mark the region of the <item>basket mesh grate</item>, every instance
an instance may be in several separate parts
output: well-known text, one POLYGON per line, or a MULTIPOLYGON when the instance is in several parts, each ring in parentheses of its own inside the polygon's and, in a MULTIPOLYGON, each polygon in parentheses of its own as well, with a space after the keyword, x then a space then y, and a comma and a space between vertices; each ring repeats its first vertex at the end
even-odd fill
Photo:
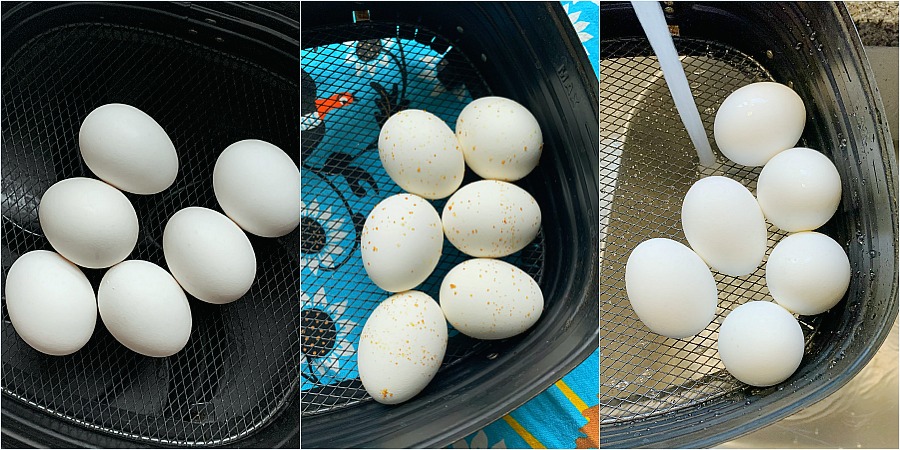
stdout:
MULTIPOLYGON (((234 141, 255 138, 271 142, 297 158, 297 83, 244 60, 175 37, 124 26, 85 23, 55 28, 24 44, 4 65, 2 72, 2 263, 4 284, 10 266, 20 254, 37 249, 53 250, 40 231, 37 209, 41 195, 52 184, 67 177, 94 176, 83 163, 78 148, 78 130, 85 115, 102 104, 119 102, 136 106, 156 119, 174 141, 181 162, 176 184, 156 196, 128 195, 139 216, 140 236, 130 259, 148 260, 166 269, 161 243, 165 223, 175 211, 192 205, 220 210, 213 194, 211 175, 218 154, 234 141)), ((66 357, 51 357, 38 353, 20 339, 10 324, 3 297, 2 348, 2 393, 61 419, 117 436, 152 443, 189 446, 229 443, 266 425, 296 393, 299 385, 299 229, 279 240, 250 237, 257 256, 257 278, 246 296, 228 305, 210 305, 188 296, 193 316, 193 331, 185 349, 168 358, 149 358, 136 354, 115 341, 99 320, 93 337, 82 350, 66 357)), ((104 271, 84 269, 96 290, 104 271)))
MULTIPOLYGON (((303 31, 301 58, 302 78, 301 90, 302 222, 302 332, 303 347, 301 413, 306 416, 371 400, 359 381, 355 354, 357 342, 369 313, 390 294, 381 290, 368 279, 361 261, 358 238, 366 216, 379 201, 403 191, 385 173, 378 156, 377 143, 380 126, 393 113, 407 108, 428 110, 454 128, 458 114, 469 101, 490 93, 484 81, 463 54, 429 31, 409 25, 370 22, 338 27, 303 31), (307 46, 313 40, 321 45, 307 46)), ((452 267, 468 258, 445 240, 441 259, 433 274, 418 288, 437 300, 441 279, 452 267)), ((502 259, 516 265, 540 282, 543 263, 543 233, 528 248, 502 259)), ((463 336, 452 330, 442 369, 459 362, 469 355, 492 344, 463 336)), ((463 185, 478 178, 467 170, 463 185)), ((440 213, 445 199, 431 202, 440 213)))
MULTIPOLYGON (((693 182, 705 176, 722 175, 735 179, 754 193, 760 169, 733 164, 716 151, 717 162, 713 168, 701 168, 691 141, 682 124, 652 50, 645 39, 618 39, 601 42, 601 139, 600 152, 601 290, 600 307, 601 377, 600 400, 602 423, 608 424, 660 415, 746 388, 726 372, 718 357, 716 346, 718 328, 727 313, 745 301, 770 299, 765 283, 764 260, 759 269, 746 277, 733 277, 713 272, 719 291, 719 306, 713 323, 695 337, 679 340, 659 336, 645 328, 631 308, 625 289, 624 272, 629 253, 641 242, 654 237, 665 237, 687 244, 680 223, 681 202, 693 182)), ((717 43, 676 38, 675 43, 680 55, 708 136, 713 137, 712 126, 718 106, 731 92, 748 83, 773 80, 767 70, 749 56, 717 43)), ((820 321, 814 317, 799 317, 808 341, 820 321)), ((767 255, 785 233, 770 224, 767 255)))

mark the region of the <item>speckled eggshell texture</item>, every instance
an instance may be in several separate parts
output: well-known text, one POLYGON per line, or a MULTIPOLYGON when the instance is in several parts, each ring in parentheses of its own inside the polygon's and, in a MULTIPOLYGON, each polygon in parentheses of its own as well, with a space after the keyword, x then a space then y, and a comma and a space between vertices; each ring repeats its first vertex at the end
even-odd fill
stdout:
POLYGON ((443 209, 442 218, 444 233, 449 241, 459 250, 473 257, 503 257, 519 251, 535 239, 540 229, 541 221, 541 211, 535 199, 525 190, 510 183, 492 180, 482 180, 464 186, 451 196, 443 209))
POLYGON ((460 114, 456 123, 456 134, 467 165, 482 178, 509 181, 513 181, 523 178, 538 165, 543 148, 543 136, 536 118, 522 105, 508 98, 491 96, 480 98, 469 103, 460 114))
POLYGON ((360 379, 367 392, 379 403, 394 404, 406 401, 421 392, 433 378, 440 367, 446 350, 448 337, 447 325, 440 307, 430 296, 418 291, 409 291, 388 297, 372 313, 364 326, 359 342, 357 354, 360 379))
POLYGON ((513 265, 500 260, 479 258, 466 261, 456 266, 445 276, 440 289, 440 304, 446 318, 455 328, 465 335, 480 339, 503 339, 520 334, 533 325, 539 318, 543 310, 543 297, 539 285, 525 272, 513 265))
POLYGON ((380 131, 378 143, 379 156, 383 166, 392 180, 405 190, 428 199, 440 199, 451 195, 461 184, 465 170, 465 160, 454 133, 442 119, 427 111, 410 109, 396 113, 387 120, 380 131))
POLYGON ((400 292, 415 288, 429 276, 437 265, 442 252, 443 236, 440 217, 432 205, 421 197, 411 194, 396 194, 378 203, 366 219, 360 239, 362 261, 369 277, 380 288, 390 292, 400 292))

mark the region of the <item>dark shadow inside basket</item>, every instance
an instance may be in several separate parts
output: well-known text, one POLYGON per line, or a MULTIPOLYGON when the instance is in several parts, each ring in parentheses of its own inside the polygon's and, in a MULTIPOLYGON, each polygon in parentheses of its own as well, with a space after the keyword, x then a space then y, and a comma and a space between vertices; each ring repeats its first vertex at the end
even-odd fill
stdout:
MULTIPOLYGON (((545 144, 540 166, 518 183, 533 195, 542 209, 542 236, 536 246, 537 277, 545 298, 545 312, 535 325, 522 335, 499 341, 480 341, 459 337, 453 338, 442 368, 421 394, 401 405, 385 406, 368 399, 358 380, 348 380, 303 391, 303 447, 414 447, 446 445, 502 416, 552 384, 597 348, 598 217, 597 212, 597 81, 579 43, 558 3, 482 3, 308 2, 303 5, 301 48, 311 52, 338 42, 375 40, 396 36, 428 46, 437 53, 446 56, 450 69, 444 83, 464 82, 472 96, 497 95, 517 100, 532 112, 541 126, 545 144)), ((315 154, 302 160, 305 178, 315 169, 315 154)), ((302 133, 301 140, 316 139, 315 135, 302 133)))
MULTIPOLYGON (((279 146, 299 165, 298 90, 296 24, 268 10, 224 4, 212 9, 174 4, 136 5, 23 4, 4 9, 2 88, 2 214, 3 280, 18 255, 37 249, 53 250, 41 233, 36 211, 41 195, 54 182, 71 177, 95 177, 79 157, 78 130, 86 114, 105 103, 125 103, 139 108, 155 119, 170 136, 179 154, 179 173, 174 185, 156 196, 127 195, 137 211, 140 225, 138 244, 129 258, 146 260, 166 268, 161 246, 163 227, 174 212, 192 205, 221 211, 213 192, 211 175, 217 156, 231 143, 245 139, 261 139, 279 146), (244 29, 227 24, 240 15, 246 20, 244 29), (278 30, 293 34, 293 41, 278 36, 278 30), (269 33, 269 39, 253 40, 269 33)), ((187 347, 168 359, 139 356, 115 341, 99 320, 93 337, 84 348, 70 356, 52 357, 38 353, 20 339, 9 322, 4 301, 2 331, 2 387, 5 415, 21 417, 38 410, 62 423, 44 427, 79 436, 83 445, 132 445, 125 441, 90 438, 65 426, 73 423, 115 439, 124 438, 152 445, 210 445, 234 442, 266 426, 295 400, 299 381, 299 252, 300 228, 283 237, 269 240, 249 235, 257 258, 256 280, 246 296, 228 305, 211 305, 189 296, 193 327, 187 347)), ((84 270, 96 290, 104 270, 84 270)))

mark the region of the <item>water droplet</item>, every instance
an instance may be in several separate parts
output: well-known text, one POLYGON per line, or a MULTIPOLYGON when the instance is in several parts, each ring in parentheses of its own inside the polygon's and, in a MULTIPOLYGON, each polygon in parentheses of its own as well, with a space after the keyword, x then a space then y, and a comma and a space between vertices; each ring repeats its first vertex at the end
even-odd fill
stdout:
POLYGON ((794 47, 795 50, 800 50, 802 47, 802 42, 798 42, 794 47))
POLYGON ((811 33, 809 39, 812 41, 814 41, 816 36, 816 32, 814 31, 812 32, 811 33))
POLYGON ((869 253, 871 258, 876 258, 878 254, 878 252, 876 250, 871 250, 869 253))

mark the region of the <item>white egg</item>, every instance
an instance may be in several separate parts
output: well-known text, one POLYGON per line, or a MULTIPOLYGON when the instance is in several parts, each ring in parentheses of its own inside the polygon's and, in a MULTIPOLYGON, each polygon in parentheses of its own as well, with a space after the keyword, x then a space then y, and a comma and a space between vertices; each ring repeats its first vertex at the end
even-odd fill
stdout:
POLYGON ((367 274, 378 287, 390 292, 400 292, 415 288, 429 276, 437 265, 442 252, 443 236, 440 218, 436 210, 427 200, 413 194, 397 194, 379 202, 366 219, 360 239, 362 261, 367 274))
POLYGON ((178 156, 174 145, 165 130, 151 117, 135 107, 123 104, 108 104, 96 108, 84 120, 79 131, 79 147, 86 164, 99 178, 124 191, 139 194, 156 194, 168 188, 176 179, 179 166, 178 156))
POLYGON ((238 226, 226 216, 210 209, 198 207, 189 207, 178 211, 170 218, 165 227, 163 235, 163 247, 165 259, 169 269, 184 290, 200 300, 215 304, 229 303, 238 299, 248 292, 254 280, 256 272, 256 259, 254 250, 248 238, 238 226))
POLYGON ((720 151, 733 162, 748 166, 762 166, 778 153, 795 146, 802 134, 806 120, 806 111, 802 99, 790 88, 782 84, 771 82, 761 82, 747 85, 731 93, 720 106, 716 114, 714 124, 714 133, 715 141, 720 151))
POLYGON ((666 238, 655 238, 640 243, 629 255, 625 272, 626 291, 632 307, 640 320, 653 332, 671 338, 683 338, 695 335, 704 330, 711 322, 715 316, 718 300, 716 283, 709 269, 700 257, 689 248, 681 243, 666 238))
POLYGON ((727 371, 738 380, 753 386, 763 387, 775 385, 789 378, 800 365, 804 352, 804 335, 798 322, 790 312, 774 303, 765 301, 752 301, 737 307, 727 315, 720 327, 718 337, 718 349, 719 355, 727 371))
POLYGON ((480 98, 471 102, 461 111, 456 123, 456 134, 465 157, 465 161, 472 170, 482 178, 507 181, 513 181, 523 178, 537 166, 543 149, 543 139, 540 127, 535 117, 522 105, 508 98, 492 96, 480 98))
POLYGON ((96 299, 91 284, 79 268, 56 253, 37 249, 20 256, 9 269, 5 285, 6 304, 11 324, 21 338, 29 345, 42 353, 59 356, 71 354, 82 348, 91 337, 96 324, 97 308, 96 299))
POLYGON ((397 404, 408 400, 422 391, 433 378, 440 367, 446 350, 448 337, 447 325, 440 307, 430 296, 418 291, 407 291, 390 297, 377 306, 365 323, 360 338, 357 352, 359 376, 364 388, 376 401, 386 404, 397 404))
POLYGON ((275 145, 259 140, 250 139, 237 142, 227 147, 219 156, 213 170, 213 186, 216 198, 225 214, 246 231, 262 237, 278 237, 288 234, 299 225, 301 213, 300 202, 300 173, 298 168, 287 154, 275 145))
POLYGON ((800 147, 786 150, 773 157, 763 168, 758 178, 757 191, 758 202, 766 218, 773 224, 781 229, 791 232, 815 230, 825 224, 835 213, 840 203, 842 190, 840 176, 834 164, 823 154, 815 150, 800 147))
POLYGON ((406 191, 428 199, 440 199, 451 195, 461 184, 465 170, 465 161, 453 131, 443 120, 431 113, 421 110, 410 109, 396 113, 387 120, 381 129, 378 142, 379 156, 385 170, 394 182, 406 191))
POLYGON ((39 218, 42 230, 53 248, 63 256, 77 265, 88 268, 105 268, 123 261, 133 250, 137 242, 139 227, 136 211, 126 196, 119 190, 101 181, 88 178, 70 178, 55 183, 43 194, 39 207, 39 218))
POLYGON ((440 305, 448 322, 460 332, 468 336, 480 339, 503 339, 520 334, 536 323, 543 311, 543 296, 538 283, 526 273, 517 267, 504 261, 492 259, 472 259, 459 264, 449 271, 443 280, 440 289, 440 305))
POLYGON ((129 260, 118 264, 109 269, 103 277, 98 289, 97 298, 99 313, 104 324, 115 339, 131 350, 146 356, 163 357, 175 354, 185 346, 190 336, 192 321, 191 311, 185 293, 177 282, 167 271, 149 261, 129 260))
POLYGON ((686 194, 682 207, 682 228, 691 248, 714 270, 732 276, 742 276, 750 274, 758 268, 765 254, 767 238, 767 228, 763 214, 755 198, 743 185, 736 181, 722 176, 711 176, 699 180, 693 184, 686 194))
POLYGON ((848 289, 851 277, 851 269, 848 257, 841 246, 829 236, 815 232, 799 232, 783 238, 773 249, 766 263, 766 282, 773 299, 780 305, 797 314, 806 315, 820 314, 832 308, 841 300, 848 289))
POLYGON ((467 255, 478 257, 500 257, 509 255, 522 249, 535 239, 539 232, 541 224, 541 210, 534 198, 524 189, 507 182, 492 180, 481 180, 462 187, 446 202, 442 214, 443 231, 450 243, 467 255))

